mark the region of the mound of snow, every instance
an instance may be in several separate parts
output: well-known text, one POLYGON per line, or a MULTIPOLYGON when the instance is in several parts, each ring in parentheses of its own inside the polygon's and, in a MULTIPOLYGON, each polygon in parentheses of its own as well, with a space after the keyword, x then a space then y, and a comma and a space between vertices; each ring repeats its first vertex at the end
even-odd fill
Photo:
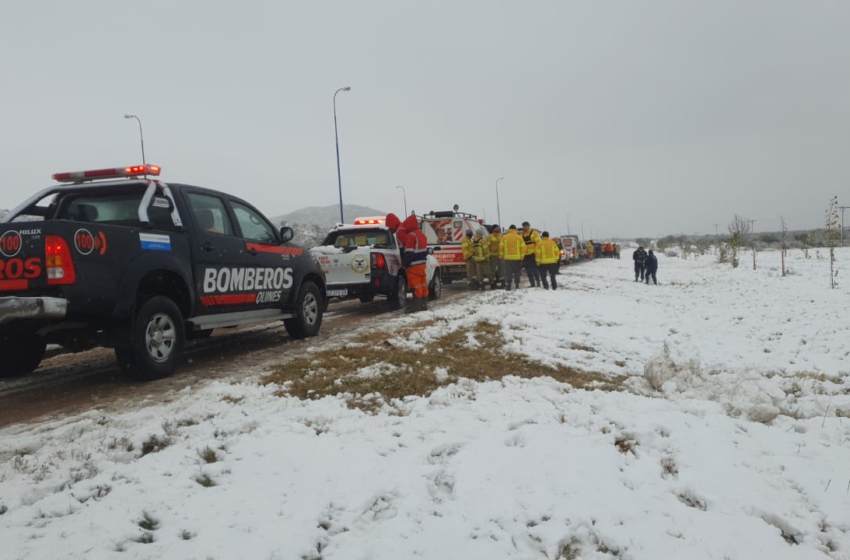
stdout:
POLYGON ((662 352, 647 361, 644 367, 644 377, 654 390, 668 394, 682 392, 689 388, 702 384, 702 370, 698 356, 688 356, 681 347, 668 340, 664 342, 662 352))
POLYGON ((779 404, 787 397, 782 390, 766 381, 760 374, 753 372, 707 374, 702 368, 698 353, 695 349, 686 349, 670 340, 666 340, 661 351, 645 363, 643 377, 654 390, 672 398, 678 395, 683 397, 710 400, 721 403, 728 414, 733 417, 745 418, 751 421, 765 423, 772 421, 780 414, 779 404))

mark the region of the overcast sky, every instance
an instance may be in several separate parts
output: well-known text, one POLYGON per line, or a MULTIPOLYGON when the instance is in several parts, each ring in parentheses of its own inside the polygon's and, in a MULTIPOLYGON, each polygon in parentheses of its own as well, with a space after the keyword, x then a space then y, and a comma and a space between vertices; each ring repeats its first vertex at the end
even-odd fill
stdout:
POLYGON ((744 0, 538 1, 318 2, 50 0, 2 3, 0 18, 0 207, 14 207, 31 191, 48 186, 53 172, 141 163, 137 126, 122 114, 137 113, 143 121, 147 161, 163 166, 163 178, 237 193, 273 216, 303 207, 338 204, 332 96, 338 87, 353 87, 337 96, 343 201, 403 213, 402 184, 410 211, 449 209, 453 205, 497 221, 495 182, 498 176, 502 223, 527 221, 554 234, 584 231, 585 237, 712 233, 717 222, 723 230, 735 211, 756 220, 755 230, 778 229, 781 214, 792 229, 820 227, 830 196, 850 204, 850 4, 844 0, 744 0))

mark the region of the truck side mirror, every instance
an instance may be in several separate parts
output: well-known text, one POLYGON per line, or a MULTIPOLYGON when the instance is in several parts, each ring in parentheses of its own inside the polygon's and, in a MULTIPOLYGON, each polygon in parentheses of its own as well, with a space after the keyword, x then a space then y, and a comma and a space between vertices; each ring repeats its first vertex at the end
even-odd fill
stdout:
POLYGON ((286 243, 294 238, 294 232, 291 227, 285 226, 280 229, 280 232, 282 243, 286 243))

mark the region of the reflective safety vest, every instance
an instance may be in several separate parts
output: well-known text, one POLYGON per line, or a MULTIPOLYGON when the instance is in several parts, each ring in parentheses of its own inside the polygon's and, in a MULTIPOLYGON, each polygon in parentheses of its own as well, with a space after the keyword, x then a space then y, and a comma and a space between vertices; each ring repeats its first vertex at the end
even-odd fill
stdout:
POLYGON ((500 249, 500 257, 507 261, 517 261, 521 260, 525 254, 525 243, 523 239, 518 233, 516 229, 509 229, 509 231, 502 239, 500 249))
POLYGON ((554 264, 558 262, 560 258, 560 249, 556 242, 547 237, 543 237, 541 241, 536 245, 535 256, 537 264, 547 265, 548 264, 554 264))
POLYGON ((488 244, 486 240, 480 235, 476 235, 473 240, 473 258, 476 262, 480 262, 484 261, 489 260, 490 254, 488 244))
POLYGON ((472 239, 468 237, 464 236, 462 243, 462 252, 464 260, 468 260, 473 257, 473 246, 474 244, 472 239))
POLYGON ((502 236, 500 233, 491 233, 487 239, 491 258, 492 257, 500 257, 500 251, 502 236))
POLYGON ((530 229, 528 233, 522 232, 522 237, 526 246, 525 251, 525 255, 534 255, 537 243, 539 243, 541 239, 539 233, 535 229, 530 229))

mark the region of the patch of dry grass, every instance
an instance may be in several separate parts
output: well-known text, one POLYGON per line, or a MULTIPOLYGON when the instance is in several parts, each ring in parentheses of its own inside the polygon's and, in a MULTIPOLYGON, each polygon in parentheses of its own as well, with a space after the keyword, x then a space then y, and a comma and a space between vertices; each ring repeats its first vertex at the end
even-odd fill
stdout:
POLYGON ((464 378, 476 381, 497 380, 509 375, 527 378, 547 376, 575 387, 618 391, 625 376, 612 376, 587 372, 564 366, 550 367, 528 357, 500 351, 505 342, 499 325, 481 322, 470 328, 459 329, 426 343, 416 350, 397 345, 395 341, 408 337, 424 325, 394 333, 375 331, 362 335, 344 347, 325 350, 272 367, 271 373, 262 380, 264 384, 277 383, 285 388, 280 393, 304 399, 318 399, 329 395, 350 394, 349 405, 372 413, 381 408, 385 402, 410 396, 426 396, 436 389, 464 378), (372 376, 356 376, 358 370, 379 364, 388 365, 388 371, 372 376), (470 343, 471 336, 478 344, 470 343))

